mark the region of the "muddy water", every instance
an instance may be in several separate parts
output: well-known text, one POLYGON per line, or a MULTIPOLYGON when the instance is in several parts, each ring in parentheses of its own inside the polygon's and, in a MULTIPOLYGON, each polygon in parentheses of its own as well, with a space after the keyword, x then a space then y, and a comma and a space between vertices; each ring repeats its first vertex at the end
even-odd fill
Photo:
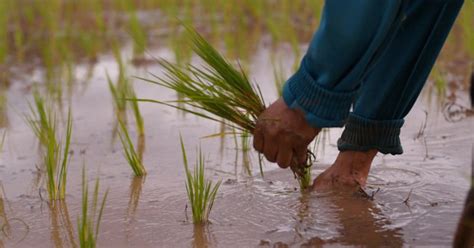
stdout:
MULTIPOLYGON (((80 212, 82 164, 86 165, 90 183, 99 175, 102 190, 110 190, 101 227, 99 245, 111 247, 250 247, 339 245, 354 246, 365 244, 376 246, 432 245, 450 246, 469 183, 471 148, 474 136, 472 118, 466 118, 454 123, 447 122, 436 108, 426 105, 424 99, 420 99, 409 116, 402 133, 405 154, 401 156, 377 156, 368 183, 367 192, 374 195, 374 200, 332 193, 302 193, 297 190, 297 184, 289 171, 281 170, 272 164, 264 165, 265 179, 259 176, 257 154, 252 151, 245 152, 235 148, 233 137, 206 139, 200 137, 219 132, 220 125, 152 104, 141 104, 146 126, 146 149, 143 160, 149 175, 142 179, 133 178, 131 171, 122 155, 121 146, 113 136, 115 117, 104 71, 115 72, 115 63, 111 55, 104 55, 94 69, 94 76, 88 80, 83 79, 87 73, 86 66, 77 67, 78 83, 74 84, 73 95, 64 99, 64 106, 71 105, 74 114, 73 155, 69 172, 66 204, 55 209, 50 209, 44 198, 44 173, 37 170, 41 163, 37 141, 24 121, 22 114, 28 111, 27 98, 30 84, 22 81, 14 82, 7 93, 8 103, 8 131, 0 162, 0 177, 6 196, 3 201, 1 245, 25 247, 77 246, 76 223, 80 212), (208 175, 216 180, 223 180, 211 217, 211 224, 202 228, 190 223, 191 213, 187 208, 183 169, 179 144, 179 132, 183 135, 192 162, 196 146, 200 144, 206 156, 208 175), (420 134, 420 129, 427 120, 427 127, 420 134), (425 109, 429 114, 425 120, 425 109)), ((252 67, 252 77, 259 82, 268 101, 276 98, 276 90, 272 82, 268 51, 261 48, 252 67)), ((323 154, 319 155, 312 174, 317 175, 332 162, 337 154, 336 141, 342 130, 332 129, 323 154)), ((174 93, 136 80, 137 95, 144 98, 175 99, 174 93)), ((158 67, 151 65, 145 69, 130 69, 129 75, 145 75, 146 70, 160 72, 158 67)), ((171 56, 167 50, 155 50, 154 55, 167 57, 171 56)), ((458 104, 468 105, 464 93, 459 93, 458 104)))

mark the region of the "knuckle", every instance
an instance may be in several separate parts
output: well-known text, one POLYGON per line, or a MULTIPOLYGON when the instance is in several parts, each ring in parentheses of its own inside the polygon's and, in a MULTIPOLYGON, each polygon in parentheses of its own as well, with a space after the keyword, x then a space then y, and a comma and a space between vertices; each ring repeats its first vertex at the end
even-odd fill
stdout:
POLYGON ((280 133, 278 128, 276 127, 271 126, 266 128, 265 129, 266 133, 265 131, 266 136, 273 137, 277 137, 279 133, 280 133))

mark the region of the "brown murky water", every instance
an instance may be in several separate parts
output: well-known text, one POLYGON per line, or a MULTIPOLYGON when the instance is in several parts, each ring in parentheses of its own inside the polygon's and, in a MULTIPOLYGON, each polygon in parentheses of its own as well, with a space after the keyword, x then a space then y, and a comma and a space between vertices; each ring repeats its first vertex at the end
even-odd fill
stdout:
MULTIPOLYGON (((113 57, 105 54, 94 68, 96 74, 89 80, 75 85, 74 94, 63 103, 71 105, 74 113, 73 156, 69 170, 66 206, 51 210, 40 195, 45 195, 42 173, 36 169, 41 163, 36 139, 21 115, 28 111, 26 95, 29 85, 21 81, 13 83, 8 92, 8 131, 3 151, 0 158, 0 177, 6 196, 3 202, 1 246, 34 247, 49 247, 54 246, 77 247, 76 224, 80 213, 82 164, 86 164, 90 182, 99 174, 102 189, 110 189, 99 238, 99 246, 116 247, 255 247, 316 246, 321 244, 352 246, 362 245, 399 247, 409 245, 450 246, 469 184, 471 149, 474 136, 473 118, 465 118, 453 123, 445 121, 442 113, 421 98, 409 116, 402 133, 405 154, 401 156, 377 156, 369 180, 367 192, 377 192, 372 200, 333 193, 302 193, 296 190, 297 184, 289 171, 277 169, 276 165, 266 163, 264 180, 259 176, 257 155, 254 151, 245 152, 235 149, 233 137, 206 139, 200 137, 219 132, 220 125, 153 104, 141 104, 146 126, 146 147, 144 163, 148 171, 148 177, 136 180, 122 155, 120 144, 113 139, 112 130, 116 120, 104 71, 116 71, 113 57), (211 214, 211 225, 196 228, 190 221, 191 214, 186 207, 185 179, 179 145, 179 133, 183 133, 191 162, 197 145, 201 144, 207 159, 208 175, 224 181, 211 214), (421 136, 420 131, 426 120, 428 125, 421 136), (425 121, 425 109, 429 115, 425 121)), ((268 50, 260 49, 252 67, 252 77, 261 84, 262 90, 269 101, 277 97, 272 81, 268 50)), ((315 164, 313 174, 317 175, 330 164, 337 154, 336 142, 341 129, 332 129, 324 153, 315 164)), ((173 93, 136 80, 137 96, 145 98, 174 99, 173 93)), ((159 72, 159 68, 151 65, 146 69, 129 70, 129 75, 144 75, 146 70, 159 72)), ((456 103, 468 106, 467 96, 460 92, 456 103)), ((85 65, 77 69, 79 81, 88 73, 85 65)), ((157 50, 152 53, 158 56, 171 56, 167 50, 157 50)))

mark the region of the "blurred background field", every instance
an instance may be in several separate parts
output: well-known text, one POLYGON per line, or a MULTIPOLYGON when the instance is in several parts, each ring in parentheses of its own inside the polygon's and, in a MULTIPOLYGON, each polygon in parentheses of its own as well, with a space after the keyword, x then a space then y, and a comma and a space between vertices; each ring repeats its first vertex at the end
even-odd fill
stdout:
MULTIPOLYGON (((322 0, 302 1, 279 0, 281 1, 261 0, 257 1, 243 0, 216 1, 194 0, 171 1, 167 0, 86 0, 76 1, 54 0, 5 0, 0 3, 0 60, 3 82, 15 76, 11 67, 44 68, 45 80, 57 80, 62 77, 71 80, 75 63, 95 63, 100 54, 108 52, 115 46, 121 47, 131 43, 133 47, 133 61, 139 65, 146 50, 158 47, 165 47, 172 50, 177 61, 189 61, 191 54, 178 20, 194 26, 214 44, 224 50, 227 57, 240 60, 244 64, 249 62, 260 45, 270 46, 276 50, 283 48, 289 50, 294 56, 294 63, 291 69, 295 69, 304 50, 301 45, 307 44, 318 25, 323 5, 322 0)), ((446 46, 440 64, 434 74, 446 75, 449 62, 461 60, 468 64, 474 55, 474 7, 472 1, 467 1, 446 46)), ((282 58, 276 55, 271 59, 276 66, 282 58)))

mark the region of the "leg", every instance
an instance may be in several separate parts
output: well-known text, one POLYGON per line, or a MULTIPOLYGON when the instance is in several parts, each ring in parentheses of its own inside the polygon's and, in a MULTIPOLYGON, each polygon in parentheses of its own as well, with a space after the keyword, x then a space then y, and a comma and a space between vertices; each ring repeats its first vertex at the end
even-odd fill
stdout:
MULTIPOLYGON (((362 82, 360 93, 355 103, 353 112, 349 115, 344 132, 338 142, 338 147, 341 152, 335 164, 327 171, 331 173, 324 173, 314 181, 316 187, 333 182, 335 178, 351 178, 355 184, 365 185, 372 159, 375 155, 374 150, 384 153, 399 154, 403 152, 399 139, 400 129, 404 122, 403 118, 408 114, 416 100, 430 72, 464 1, 457 0, 447 1, 413 0, 406 1, 403 7, 403 18, 391 42, 384 49, 379 51, 379 57, 374 59, 366 72, 362 82)), ((344 180, 346 185, 351 185, 350 180, 344 180)))
POLYGON ((298 71, 286 83, 283 90, 283 98, 270 105, 259 118, 254 133, 254 146, 256 150, 262 152, 269 161, 276 161, 281 167, 286 168, 295 156, 298 161, 305 161, 307 147, 322 127, 339 127, 344 125, 366 69, 380 48, 387 43, 387 37, 397 27, 393 24, 401 17, 400 13, 402 0, 392 0, 388 1, 374 0, 347 1, 343 0, 326 1, 320 26, 313 39, 298 71))
POLYGON ((320 128, 327 127, 339 127, 343 126, 359 87, 363 75, 376 53, 387 40, 388 34, 392 33, 395 28, 394 24, 400 16, 401 0, 385 1, 376 0, 354 1, 332 0, 326 1, 320 25, 311 42, 308 50, 302 61, 299 69, 286 83, 283 92, 283 98, 286 104, 292 108, 303 110, 307 121, 314 127, 320 128))

